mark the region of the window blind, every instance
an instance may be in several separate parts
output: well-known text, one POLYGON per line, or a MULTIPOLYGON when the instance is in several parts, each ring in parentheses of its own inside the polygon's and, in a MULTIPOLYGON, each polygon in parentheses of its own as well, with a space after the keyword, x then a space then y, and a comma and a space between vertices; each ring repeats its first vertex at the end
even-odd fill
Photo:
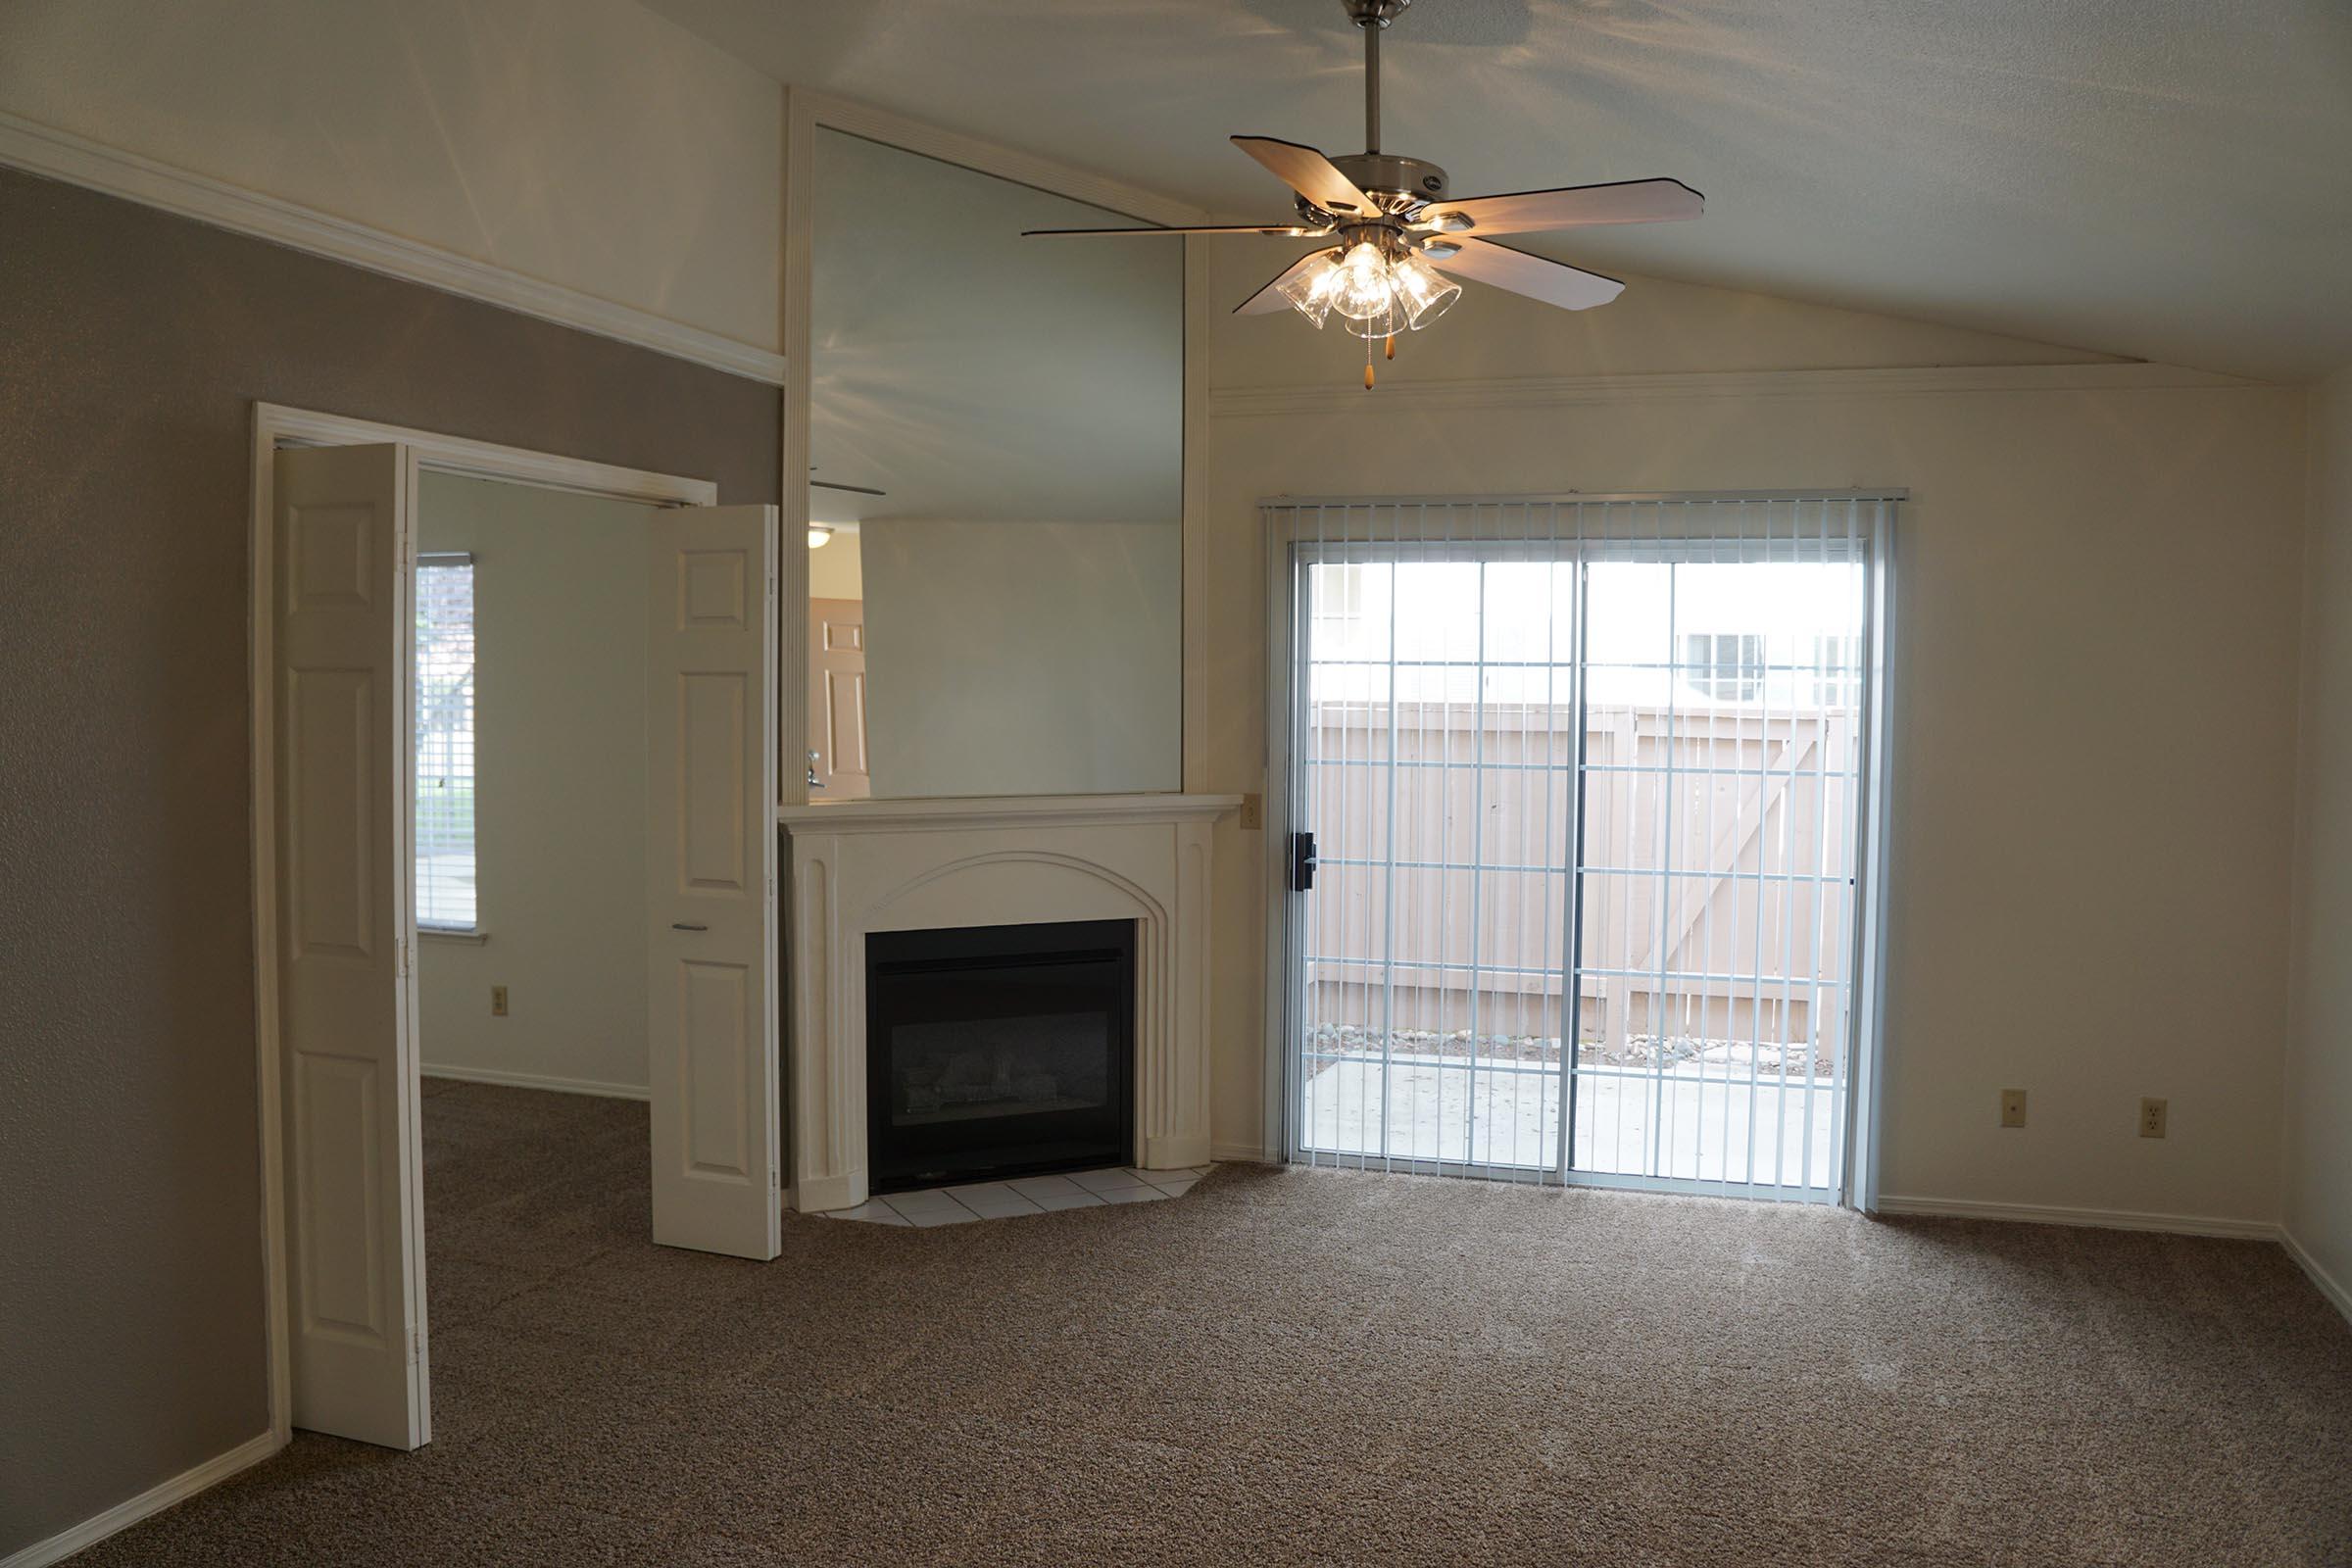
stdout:
POLYGON ((466 931, 478 929, 475 795, 476 785, 474 564, 470 555, 419 555, 416 576, 415 764, 416 768, 415 866, 416 919, 420 928, 466 931))

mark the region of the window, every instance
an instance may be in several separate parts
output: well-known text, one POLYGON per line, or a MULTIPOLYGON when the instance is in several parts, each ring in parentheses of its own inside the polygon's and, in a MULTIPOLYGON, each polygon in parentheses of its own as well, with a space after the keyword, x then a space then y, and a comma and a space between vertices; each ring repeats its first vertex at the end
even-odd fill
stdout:
POLYGON ((1684 635, 1685 680, 1696 691, 1721 701, 1751 702, 1759 695, 1764 673, 1764 638, 1755 634, 1698 633, 1684 635))
POLYGON ((1815 705, 1823 707, 1855 707, 1860 702, 1861 672, 1860 637, 1851 635, 1818 635, 1813 638, 1813 690, 1815 705))
POLYGON ((420 555, 416 569, 415 720, 416 816, 414 833, 416 916, 419 928, 468 932, 477 929, 475 820, 475 665, 473 565, 471 555, 420 555))

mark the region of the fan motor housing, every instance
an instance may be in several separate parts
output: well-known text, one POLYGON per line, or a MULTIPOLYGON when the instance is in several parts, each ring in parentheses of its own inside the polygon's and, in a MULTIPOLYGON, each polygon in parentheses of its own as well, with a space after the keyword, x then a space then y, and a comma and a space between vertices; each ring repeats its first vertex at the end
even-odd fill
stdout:
POLYGON ((1375 152, 1332 157, 1331 162, 1361 190, 1376 199, 1391 216, 1401 216, 1442 200, 1446 196, 1446 173, 1441 167, 1418 159, 1375 152))

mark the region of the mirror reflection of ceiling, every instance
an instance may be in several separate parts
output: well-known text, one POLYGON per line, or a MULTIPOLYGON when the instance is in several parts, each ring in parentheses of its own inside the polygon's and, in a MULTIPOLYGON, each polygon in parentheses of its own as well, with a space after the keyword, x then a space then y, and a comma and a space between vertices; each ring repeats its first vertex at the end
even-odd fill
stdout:
POLYGON ((813 480, 883 490, 881 497, 813 488, 811 520, 1175 521, 1181 513, 1183 253, 1180 240, 1023 240, 1028 227, 1129 225, 1129 218, 848 134, 823 130, 814 153, 810 445, 813 480))

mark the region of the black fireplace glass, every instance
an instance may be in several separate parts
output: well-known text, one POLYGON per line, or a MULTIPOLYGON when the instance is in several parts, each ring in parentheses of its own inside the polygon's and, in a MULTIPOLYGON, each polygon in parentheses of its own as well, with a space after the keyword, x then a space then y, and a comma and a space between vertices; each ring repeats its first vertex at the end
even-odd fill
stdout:
POLYGON ((1124 1163, 1132 1152, 1135 925, 1133 921, 1086 921, 871 933, 866 937, 869 1179, 877 1193, 1124 1163))

